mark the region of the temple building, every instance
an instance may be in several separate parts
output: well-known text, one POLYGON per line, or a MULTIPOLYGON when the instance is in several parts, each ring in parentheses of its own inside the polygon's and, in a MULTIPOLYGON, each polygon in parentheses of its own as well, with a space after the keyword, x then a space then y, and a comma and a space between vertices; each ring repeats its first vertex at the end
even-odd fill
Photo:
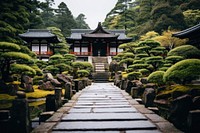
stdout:
POLYGON ((175 33, 171 36, 176 37, 177 37, 181 39, 185 39, 187 38, 190 40, 186 43, 194 46, 195 46, 200 49, 200 23, 194 26, 179 32, 175 33))
POLYGON ((117 47, 121 44, 130 42, 133 39, 131 38, 126 37, 125 32, 125 30, 105 30, 102 26, 100 22, 95 30, 87 29, 72 29, 71 32, 71 36, 66 38, 66 40, 70 45, 70 53, 74 54, 79 58, 86 58, 89 56, 112 56, 116 55, 120 52, 122 52, 122 49, 120 49, 117 47))
POLYGON ((51 31, 50 30, 42 29, 29 29, 26 33, 20 34, 19 33, 19 37, 23 39, 28 47, 29 47, 29 49, 37 54, 38 59, 43 60, 48 60, 50 56, 54 54, 54 48, 53 43, 58 43, 60 42, 58 38, 55 34, 51 33, 51 31))

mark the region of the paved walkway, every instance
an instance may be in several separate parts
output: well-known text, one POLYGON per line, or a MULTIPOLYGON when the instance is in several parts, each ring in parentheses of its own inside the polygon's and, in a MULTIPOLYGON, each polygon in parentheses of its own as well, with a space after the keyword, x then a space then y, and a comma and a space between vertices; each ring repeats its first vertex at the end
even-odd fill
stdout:
POLYGON ((71 100, 62 107, 49 119, 44 123, 43 123, 34 130, 33 133, 95 133, 161 133, 159 132, 166 133, 170 132, 177 133, 182 133, 173 126, 173 125, 164 119, 153 112, 147 109, 142 105, 137 102, 123 90, 121 90, 112 83, 93 83, 92 85, 87 87, 81 91, 75 94, 71 100))

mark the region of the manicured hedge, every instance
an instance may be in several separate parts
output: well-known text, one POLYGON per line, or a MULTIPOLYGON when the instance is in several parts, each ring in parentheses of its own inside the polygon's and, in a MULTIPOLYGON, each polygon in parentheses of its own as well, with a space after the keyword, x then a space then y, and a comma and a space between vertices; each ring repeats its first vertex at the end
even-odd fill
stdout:
POLYGON ((168 56, 181 56, 186 59, 193 58, 200 58, 200 50, 194 46, 190 45, 182 45, 184 46, 180 46, 175 48, 170 51, 169 50, 168 56))
POLYGON ((190 83, 193 80, 200 78, 200 59, 185 59, 187 60, 183 60, 175 64, 168 69, 165 73, 163 79, 164 77, 164 81, 169 82, 173 82, 177 83, 182 84, 190 83))
POLYGON ((152 73, 148 76, 148 79, 147 77, 148 82, 155 83, 158 85, 160 85, 164 84, 163 80, 163 76, 165 72, 163 71, 156 71, 152 73))

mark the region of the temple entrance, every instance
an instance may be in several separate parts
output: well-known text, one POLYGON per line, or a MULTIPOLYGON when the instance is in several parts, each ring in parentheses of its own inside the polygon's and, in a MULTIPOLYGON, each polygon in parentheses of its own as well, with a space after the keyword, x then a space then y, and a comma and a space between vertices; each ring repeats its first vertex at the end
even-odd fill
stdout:
POLYGON ((93 46, 93 56, 106 56, 107 54, 107 47, 105 43, 97 42, 99 43, 94 43, 93 46))

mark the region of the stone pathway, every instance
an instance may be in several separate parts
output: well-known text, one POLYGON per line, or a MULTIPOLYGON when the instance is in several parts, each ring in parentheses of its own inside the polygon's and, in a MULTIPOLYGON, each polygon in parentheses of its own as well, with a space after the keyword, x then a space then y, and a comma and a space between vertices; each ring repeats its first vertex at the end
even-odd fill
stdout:
MULTIPOLYGON (((115 87, 112 83, 95 83, 91 86, 87 87, 81 92, 79 97, 70 110, 62 116, 61 121, 52 129, 52 133, 82 133, 88 132, 89 133, 146 133, 157 133, 162 132, 156 128, 158 127, 153 123, 144 115, 137 110, 127 99, 123 92, 119 88, 115 87)), ((134 102, 136 101, 131 101, 134 102)))

